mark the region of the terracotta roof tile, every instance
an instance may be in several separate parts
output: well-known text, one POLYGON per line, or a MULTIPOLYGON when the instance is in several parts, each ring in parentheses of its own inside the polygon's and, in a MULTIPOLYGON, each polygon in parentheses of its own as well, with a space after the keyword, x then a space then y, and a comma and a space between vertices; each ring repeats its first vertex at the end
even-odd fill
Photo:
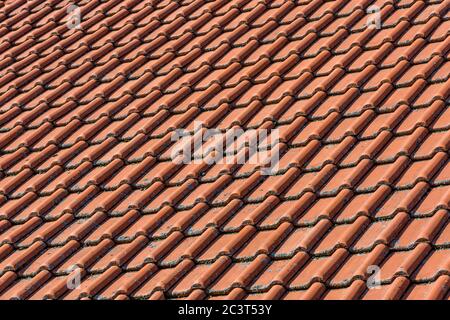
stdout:
MULTIPOLYGON (((71 27, 67 1, 6 1, 0 8, 0 257, 0 299, 445 299, 449 299, 450 192, 449 137, 450 7, 448 0, 409 1, 288 0, 90 1, 73 1, 80 10, 80 26, 71 27), (197 135, 213 128, 229 137, 235 129, 278 132, 278 140, 271 140, 268 153, 260 149, 252 155, 248 142, 234 152, 231 163, 218 161, 215 154, 183 164, 172 160, 177 146, 172 137, 178 128, 197 135), (279 163, 271 175, 263 174, 264 164, 251 161, 279 155, 279 163), (370 25, 379 12, 380 28, 370 25), (235 163, 242 156, 250 156, 245 163, 235 163), (81 283, 74 291, 71 285, 75 279, 81 283)), ((213 138, 203 145, 213 149, 216 142, 213 138)))

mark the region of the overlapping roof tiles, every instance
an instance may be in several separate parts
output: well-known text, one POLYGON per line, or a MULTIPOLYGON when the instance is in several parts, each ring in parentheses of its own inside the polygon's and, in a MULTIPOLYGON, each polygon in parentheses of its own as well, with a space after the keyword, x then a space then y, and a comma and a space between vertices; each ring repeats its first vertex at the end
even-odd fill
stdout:
POLYGON ((450 167, 449 163, 450 125, 449 95, 450 1, 441 0, 295 0, 123 0, 41 1, 0 1, 0 299, 449 299, 450 269, 450 167), (193 131, 195 120, 224 133, 230 128, 279 130, 279 141, 269 149, 280 153, 280 163, 274 175, 262 175, 262 167, 254 164, 175 163, 170 156, 175 143, 171 138, 175 129, 193 131), (69 28, 67 7, 72 4, 79 7, 80 26, 69 28), (68 286, 76 270, 80 286, 68 286), (378 14, 380 26, 369 25, 373 14, 378 14), (367 285, 373 275, 378 279, 375 288, 367 285))

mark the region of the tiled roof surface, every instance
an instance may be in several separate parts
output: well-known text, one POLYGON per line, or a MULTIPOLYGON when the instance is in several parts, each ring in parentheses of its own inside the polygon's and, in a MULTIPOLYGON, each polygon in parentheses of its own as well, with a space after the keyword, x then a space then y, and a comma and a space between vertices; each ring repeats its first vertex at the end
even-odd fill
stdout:
POLYGON ((68 0, 0 1, 0 298, 39 299, 222 299, 449 299, 450 269, 450 167, 449 163, 450 129, 449 91, 450 1, 390 0, 273 0, 145 0, 73 0, 81 9, 81 28, 70 29, 66 23, 68 0), (279 129, 281 139, 270 149, 282 152, 276 175, 262 175, 260 166, 249 164, 174 163, 170 157, 174 128, 193 130, 194 121, 203 121, 208 128, 279 129), (372 4, 380 9, 381 29, 366 26, 372 4), (379 267, 380 286, 369 290, 370 266, 379 267), (76 270, 81 275, 81 285, 73 290, 67 284, 76 270))

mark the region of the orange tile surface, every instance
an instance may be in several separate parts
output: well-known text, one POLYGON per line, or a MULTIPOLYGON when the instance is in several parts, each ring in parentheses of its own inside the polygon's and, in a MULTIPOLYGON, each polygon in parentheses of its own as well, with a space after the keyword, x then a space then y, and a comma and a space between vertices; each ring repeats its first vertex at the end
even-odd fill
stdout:
POLYGON ((450 271, 450 163, 450 79, 450 0, 108 0, 8 0, 0 2, 0 299, 449 299, 450 271), (274 176, 263 175, 261 166, 250 164, 175 163, 169 158, 175 143, 170 139, 175 129, 193 130, 196 120, 223 132, 231 128, 280 130, 280 139, 271 148, 280 152, 280 164, 274 176), (67 6, 75 2, 82 12, 80 29, 68 28, 67 6), (381 28, 368 27, 368 8, 379 7, 381 28), (378 268, 378 286, 370 288, 372 266, 378 268), (74 288, 67 285, 78 278, 82 283, 74 288))

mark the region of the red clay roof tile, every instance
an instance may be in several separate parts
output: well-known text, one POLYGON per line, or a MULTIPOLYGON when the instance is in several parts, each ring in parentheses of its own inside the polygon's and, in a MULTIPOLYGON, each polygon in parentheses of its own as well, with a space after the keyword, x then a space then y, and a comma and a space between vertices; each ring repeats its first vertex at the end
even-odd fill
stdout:
MULTIPOLYGON (((416 1, 331 0, 225 1, 219 0, 163 1, 74 1, 80 9, 80 25, 72 29, 65 1, 56 0, 44 2, 6 1, 0 8, 0 206, 0 299, 449 299, 449 253, 450 231, 449 110, 449 2, 444 0, 416 1), (216 156, 186 163, 175 163, 171 156, 176 147, 172 137, 178 128, 193 133, 201 120, 203 134, 214 128, 229 136, 232 129, 278 130, 279 140, 272 142, 270 156, 280 155, 279 163, 273 175, 262 174, 264 165, 251 162, 263 155, 262 149, 253 155, 247 143, 233 157, 251 156, 246 163, 209 162, 216 156), (76 290, 70 289, 74 271, 79 273, 81 284, 76 290), (379 8, 380 28, 369 24, 377 20, 368 8, 379 8), (378 280, 372 288, 374 269, 378 280)), ((211 149, 217 141, 212 139, 203 145, 211 149)))

